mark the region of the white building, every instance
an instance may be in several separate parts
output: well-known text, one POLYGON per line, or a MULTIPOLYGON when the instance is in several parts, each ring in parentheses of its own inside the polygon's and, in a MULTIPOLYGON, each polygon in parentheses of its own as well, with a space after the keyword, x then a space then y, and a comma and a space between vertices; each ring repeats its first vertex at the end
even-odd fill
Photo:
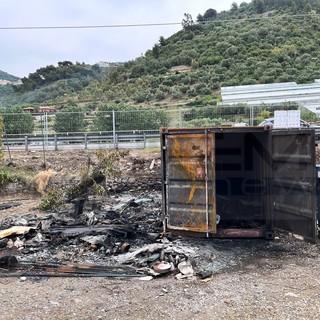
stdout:
POLYGON ((308 84, 299 84, 292 82, 269 84, 247 85, 223 87, 221 88, 222 104, 229 105, 238 104, 259 105, 264 104, 264 105, 288 103, 289 102, 295 102, 320 116, 320 79, 316 79, 314 83, 308 84))

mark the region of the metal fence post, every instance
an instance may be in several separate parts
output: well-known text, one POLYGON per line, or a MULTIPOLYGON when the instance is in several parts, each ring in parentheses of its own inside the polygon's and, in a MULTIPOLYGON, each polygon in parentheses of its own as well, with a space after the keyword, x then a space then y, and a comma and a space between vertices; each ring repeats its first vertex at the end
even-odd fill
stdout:
POLYGON ((25 136, 25 151, 28 151, 28 136, 25 136))
POLYGON ((114 148, 117 149, 118 147, 118 136, 116 133, 114 136, 114 148))
POLYGON ((182 128, 182 112, 183 111, 179 110, 179 128, 182 128))
POLYGON ((250 126, 253 126, 254 115, 254 111, 253 110, 254 106, 250 106, 250 126))
POLYGON ((88 136, 89 135, 85 134, 85 149, 87 149, 88 141, 88 136))
POLYGON ((54 143, 55 149, 57 152, 58 148, 57 139, 57 134, 55 134, 54 137, 54 143))
POLYGON ((115 149, 116 147, 116 143, 117 145, 116 139, 117 141, 116 133, 116 129, 115 114, 115 110, 112 111, 113 123, 113 139, 115 149))
POLYGON ((48 114, 46 111, 44 114, 44 136, 45 146, 47 150, 48 144, 48 114))
POLYGON ((146 135, 144 131, 143 136, 144 146, 144 150, 146 147, 146 135))

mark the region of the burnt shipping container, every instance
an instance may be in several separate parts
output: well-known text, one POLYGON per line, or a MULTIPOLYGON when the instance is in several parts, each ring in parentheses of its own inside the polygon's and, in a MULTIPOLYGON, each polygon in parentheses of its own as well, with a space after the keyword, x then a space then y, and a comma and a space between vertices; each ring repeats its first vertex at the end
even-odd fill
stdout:
POLYGON ((307 240, 315 242, 317 238, 317 210, 315 152, 315 132, 311 129, 272 130, 266 127, 215 127, 211 128, 183 129, 164 128, 160 129, 162 156, 162 183, 164 232, 213 237, 258 237, 273 238, 275 228, 284 230, 300 235, 307 240))

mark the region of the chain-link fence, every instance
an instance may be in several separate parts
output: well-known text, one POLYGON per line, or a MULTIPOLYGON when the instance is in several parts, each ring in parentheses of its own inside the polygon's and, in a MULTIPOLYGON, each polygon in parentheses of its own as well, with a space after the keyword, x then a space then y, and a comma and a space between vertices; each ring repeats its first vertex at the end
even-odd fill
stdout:
POLYGON ((2 113, 4 128, 4 144, 45 145, 52 145, 56 148, 65 141, 69 144, 82 144, 86 147, 91 144, 106 144, 110 143, 113 147, 118 146, 119 141, 143 141, 144 148, 148 139, 155 140, 159 135, 159 127, 181 128, 233 126, 247 125, 256 126, 266 118, 272 117, 275 110, 286 109, 297 109, 299 106, 250 106, 246 105, 228 106, 224 105, 211 107, 196 107, 185 109, 167 110, 163 109, 141 110, 74 112, 67 112, 59 111, 55 113, 2 113))

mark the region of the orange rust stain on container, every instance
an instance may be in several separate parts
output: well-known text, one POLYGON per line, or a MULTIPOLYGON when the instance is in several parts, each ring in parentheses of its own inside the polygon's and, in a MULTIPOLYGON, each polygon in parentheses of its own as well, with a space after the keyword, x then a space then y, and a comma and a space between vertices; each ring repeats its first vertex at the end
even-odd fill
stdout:
POLYGON ((192 200, 194 196, 196 190, 196 186, 194 185, 192 185, 189 196, 187 203, 190 203, 192 200))
MULTIPOLYGON (((189 153, 184 149, 182 148, 180 143, 176 138, 175 140, 174 138, 173 143, 172 153, 175 158, 186 158, 190 157, 190 153, 189 153)), ((193 180, 195 180, 196 176, 196 171, 193 164, 190 162, 185 162, 181 161, 180 165, 181 164, 185 171, 188 175, 188 178, 190 178, 193 180)))
MULTIPOLYGON (((196 165, 193 163, 189 161, 180 161, 180 164, 184 170, 186 174, 186 178, 194 182, 198 179, 203 179, 203 167, 202 169, 203 164, 199 161, 196 165)), ((187 158, 191 156, 191 155, 186 149, 181 147, 181 142, 177 139, 173 139, 172 153, 175 158, 187 158)), ((194 197, 195 192, 196 192, 197 187, 193 182, 190 192, 187 203, 190 203, 194 197)), ((197 150, 200 148, 198 147, 193 145, 193 146, 189 148, 193 150, 197 150)))

